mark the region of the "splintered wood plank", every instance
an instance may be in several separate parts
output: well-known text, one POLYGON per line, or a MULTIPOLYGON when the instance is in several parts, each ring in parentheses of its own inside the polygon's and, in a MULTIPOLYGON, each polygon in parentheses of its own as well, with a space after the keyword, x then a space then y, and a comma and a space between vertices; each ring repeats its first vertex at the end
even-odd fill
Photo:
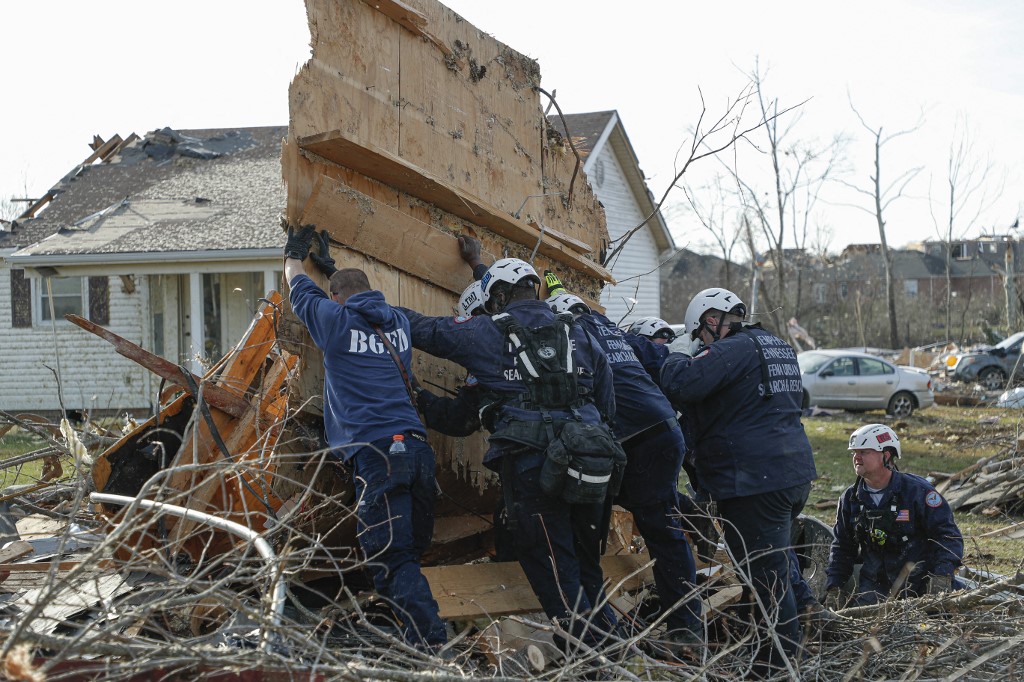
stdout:
MULTIPOLYGON (((104 339, 113 345, 117 353, 137 363, 185 390, 191 392, 185 371, 179 366, 152 353, 93 322, 74 314, 66 314, 65 318, 74 324, 104 339)), ((247 411, 249 404, 244 398, 215 384, 207 383, 202 389, 203 397, 210 405, 231 415, 240 417, 247 411)), ((191 374, 194 383, 202 385, 203 378, 191 374)))
POLYGON ((455 293, 460 293, 468 282, 466 278, 467 268, 459 257, 456 236, 436 229, 404 213, 379 202, 332 178, 322 176, 314 189, 302 217, 302 224, 315 224, 329 230, 333 240, 345 246, 386 262, 400 270, 411 273, 455 293))
POLYGON ((271 291, 266 296, 266 302, 262 303, 253 320, 240 341, 229 353, 227 360, 215 381, 217 385, 227 388, 241 395, 247 394, 252 383, 260 370, 264 367, 276 341, 275 332, 283 295, 276 291, 271 291))
POLYGON ((613 281, 610 273, 600 265, 583 256, 576 248, 560 241, 549 234, 542 235, 538 228, 516 218, 468 191, 435 177, 429 172, 366 141, 357 141, 339 129, 328 133, 302 138, 298 141, 300 147, 386 183, 512 241, 532 249, 539 243, 538 253, 604 281, 613 281))
MULTIPOLYGON (((497 563, 429 567, 422 570, 439 605, 439 616, 446 619, 489 617, 535 612, 542 610, 518 562, 497 563)), ((650 568, 644 568, 651 558, 645 553, 603 557, 601 564, 606 582, 613 586, 621 585, 621 589, 632 590, 654 581, 650 568)))

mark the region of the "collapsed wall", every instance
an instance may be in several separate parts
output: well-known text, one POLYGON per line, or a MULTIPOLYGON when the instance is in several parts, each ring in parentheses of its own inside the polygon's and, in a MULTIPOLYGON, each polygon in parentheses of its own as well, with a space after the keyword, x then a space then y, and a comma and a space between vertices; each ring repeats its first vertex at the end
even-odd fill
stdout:
MULTIPOLYGON (((295 226, 313 223, 330 232, 338 267, 361 267, 388 301, 432 315, 451 315, 458 295, 472 279, 471 269, 458 258, 457 237, 465 233, 481 239, 485 262, 510 255, 532 261, 537 270, 554 269, 571 290, 595 302, 610 274, 600 265, 608 239, 603 208, 594 196, 575 154, 559 133, 549 128, 543 111, 538 63, 482 32, 436 0, 306 0, 313 55, 291 83, 289 134, 282 153, 282 170, 287 189, 286 223, 295 226)), ((486 446, 483 434, 463 440, 432 434, 442 487, 484 491, 491 481, 480 462, 486 446)), ((291 383, 292 404, 316 412, 322 385, 322 358, 296 319, 291 315, 280 336, 299 350, 301 379, 291 383)), ((454 390, 465 374, 459 367, 417 352, 413 368, 419 379, 454 390)), ((323 285, 324 281, 306 261, 311 276, 323 285)))

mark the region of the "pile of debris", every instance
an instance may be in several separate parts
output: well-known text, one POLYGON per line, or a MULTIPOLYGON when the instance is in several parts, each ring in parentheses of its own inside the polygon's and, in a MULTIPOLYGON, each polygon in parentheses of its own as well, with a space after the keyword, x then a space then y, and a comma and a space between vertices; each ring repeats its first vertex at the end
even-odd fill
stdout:
MULTIPOLYGON (((354 507, 348 474, 330 461, 307 425, 286 409, 291 358, 275 338, 280 297, 271 294, 242 342, 204 377, 189 377, 103 329, 91 329, 171 382, 159 414, 118 439, 91 426, 61 429, 0 413, 0 420, 37 433, 48 443, 30 457, 51 457, 44 481, 5 492, 8 545, 0 551, 0 619, 5 635, 0 654, 8 679, 144 679, 205 676, 235 680, 351 677, 413 681, 475 678, 590 679, 744 679, 750 675, 757 634, 747 627, 749 613, 738 606, 744 584, 723 549, 700 572, 709 647, 679 659, 669 655, 651 586, 650 559, 640 547, 627 512, 616 513, 603 566, 623 629, 594 650, 573 639, 562 625, 545 619, 517 563, 493 562, 487 520, 456 516, 440 519, 426 574, 453 635, 444 651, 424 652, 403 643, 394 613, 374 595, 354 540, 354 507), (568 641, 567 650, 555 646, 556 636, 568 641)), ((1018 575, 968 592, 842 611, 834 622, 808 623, 807 657, 780 671, 777 679, 960 675, 1000 680, 1019 675, 1024 579, 1018 575)), ((820 590, 829 531, 805 522, 802 558, 812 588, 820 590)))

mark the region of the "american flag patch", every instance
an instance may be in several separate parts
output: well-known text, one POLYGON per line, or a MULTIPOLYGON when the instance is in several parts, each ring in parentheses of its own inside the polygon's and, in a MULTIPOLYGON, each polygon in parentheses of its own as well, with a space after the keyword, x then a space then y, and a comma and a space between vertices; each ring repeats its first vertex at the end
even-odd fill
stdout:
POLYGON ((903 509, 898 511, 895 520, 898 522, 909 522, 910 518, 909 517, 909 509, 903 509))
POLYGON ((876 435, 876 439, 878 443, 886 442, 891 440, 890 434, 884 432, 876 435))

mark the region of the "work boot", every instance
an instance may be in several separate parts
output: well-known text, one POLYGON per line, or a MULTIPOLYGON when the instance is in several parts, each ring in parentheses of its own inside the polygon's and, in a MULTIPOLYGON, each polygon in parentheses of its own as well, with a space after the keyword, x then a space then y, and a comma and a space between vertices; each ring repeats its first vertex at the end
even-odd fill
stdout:
POLYGON ((684 658, 693 659, 699 658, 703 649, 707 647, 703 636, 689 629, 672 630, 663 641, 663 648, 666 649, 671 656, 679 660, 684 658))

